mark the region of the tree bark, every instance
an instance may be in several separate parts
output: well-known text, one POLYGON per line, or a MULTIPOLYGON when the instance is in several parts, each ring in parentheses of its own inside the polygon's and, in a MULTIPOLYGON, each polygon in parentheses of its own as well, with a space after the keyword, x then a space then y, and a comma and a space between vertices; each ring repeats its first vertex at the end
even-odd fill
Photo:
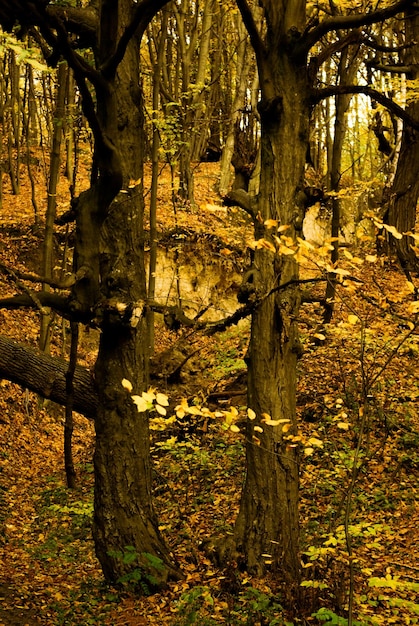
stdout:
MULTIPOLYGON (((61 405, 66 405, 66 374, 68 370, 68 362, 57 357, 52 357, 37 350, 16 342, 8 337, 0 336, 0 377, 9 380, 61 405)), ((95 419, 98 402, 98 396, 95 388, 93 374, 87 369, 77 365, 74 376, 74 410, 90 419, 95 419)))
MULTIPOLYGON (((95 377, 99 400, 96 421, 94 531, 95 549, 106 579, 115 583, 125 576, 135 575, 140 578, 142 587, 151 590, 161 587, 170 578, 179 577, 179 572, 160 533, 152 499, 151 472, 149 445, 148 414, 138 412, 130 396, 122 386, 122 379, 129 379, 137 393, 148 388, 148 335, 144 316, 132 318, 130 324, 122 324, 105 312, 101 325, 99 352, 95 368, 95 377), (128 564, 124 556, 128 550, 136 557, 128 564)), ((98 255, 101 298, 126 304, 146 301, 146 286, 144 258, 142 171, 144 134, 139 76, 139 41, 133 36, 114 79, 110 77, 106 95, 98 104, 99 121, 116 150, 115 159, 122 166, 122 184, 129 193, 117 196, 107 211, 98 205, 95 209, 100 219, 98 255), (136 187, 130 188, 130 180, 137 181, 136 187)), ((102 1, 101 9, 100 63, 105 63, 115 43, 130 19, 132 4, 130 0, 121 0, 118 4, 102 1)), ((106 185, 101 172, 98 182, 106 185)), ((117 165, 113 175, 117 176, 117 165)), ((100 201, 100 194, 94 195, 100 201)))
MULTIPOLYGON (((83 11, 67 13, 64 6, 57 20, 56 10, 48 14, 43 3, 0 1, 0 22, 7 28, 12 28, 17 18, 22 28, 38 25, 39 31, 53 51, 52 58, 64 57, 72 69, 81 95, 83 110, 93 132, 95 165, 90 188, 79 196, 73 207, 76 214, 74 266, 76 279, 71 295, 72 318, 91 323, 93 318, 102 331, 94 378, 98 402, 95 413, 96 445, 94 460, 95 472, 95 494, 94 531, 95 549, 106 579, 114 583, 128 578, 141 584, 141 589, 150 591, 164 586, 169 578, 179 577, 179 572, 160 534, 152 500, 148 415, 138 412, 128 392, 122 386, 122 379, 130 380, 137 394, 146 389, 148 382, 147 332, 143 312, 146 295, 144 260, 142 183, 131 184, 131 177, 141 182, 144 137, 139 69, 139 38, 154 15, 169 0, 144 0, 138 4, 129 0, 97 0, 96 36, 89 40, 95 55, 95 64, 91 65, 75 52, 65 29, 84 15, 83 11), (132 311, 128 320, 121 311, 132 311)), ((88 34, 93 13, 89 13, 88 34)))
MULTIPOLYGON (((417 174, 419 166, 419 131, 414 129, 404 121, 401 145, 394 179, 389 200, 388 223, 393 226, 401 233, 415 231, 417 205, 419 197, 419 178, 417 174)), ((412 9, 406 12, 406 41, 415 42, 406 49, 405 63, 411 68, 409 79, 416 80, 419 76, 418 66, 419 60, 419 17, 416 9, 412 9)), ((395 252, 404 270, 409 274, 418 271, 418 260, 411 246, 412 240, 405 236, 401 239, 397 239, 390 235, 390 245, 395 252)), ((414 120, 419 120, 419 102, 415 100, 408 104, 406 111, 414 120)))
MULTIPOLYGON (((298 499, 298 451, 286 437, 296 432, 296 367, 299 344, 297 322, 300 298, 298 285, 291 285, 266 297, 252 315, 250 344, 248 358, 248 404, 257 417, 247 420, 246 435, 247 473, 232 541, 235 549, 244 556, 245 567, 260 574, 265 568, 265 562, 290 586, 298 585, 300 575, 298 499), (273 420, 287 420, 276 426, 265 425, 266 414, 273 420), (290 428, 286 434, 281 431, 285 422, 290 428)), ((293 238, 295 234, 293 223, 302 215, 296 200, 304 184, 304 168, 308 142, 308 125, 309 115, 306 58, 292 58, 288 28, 295 27, 303 31, 305 1, 297 0, 289 10, 280 2, 281 8, 274 2, 264 2, 267 21, 267 39, 262 42, 243 2, 238 3, 250 34, 257 58, 261 90, 259 108, 261 119, 261 158, 260 189, 255 209, 255 240, 266 239, 273 243, 272 230, 264 225, 265 220, 272 219, 291 225, 285 234, 293 238)), ((298 279, 298 266, 292 256, 275 254, 261 247, 256 247, 253 266, 253 287, 257 296, 269 293, 273 287, 298 279)), ((231 546, 227 546, 227 554, 231 554, 231 546)))

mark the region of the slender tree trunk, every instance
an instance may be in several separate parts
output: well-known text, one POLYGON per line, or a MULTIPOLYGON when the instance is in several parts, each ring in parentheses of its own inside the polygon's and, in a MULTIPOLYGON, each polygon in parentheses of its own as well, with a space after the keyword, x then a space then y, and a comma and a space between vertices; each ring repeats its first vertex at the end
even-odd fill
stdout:
POLYGON ((68 488, 74 488, 76 485, 76 474, 74 464, 72 446, 72 438, 74 425, 73 422, 73 413, 75 389, 74 388, 74 379, 77 363, 77 358, 79 331, 79 326, 77 322, 70 322, 71 337, 70 354, 68 368, 66 375, 66 398, 65 413, 64 436, 64 463, 68 488))
MULTIPOLYGON (((339 189, 341 180, 342 156, 344 142, 347 130, 347 112, 351 100, 351 96, 339 94, 335 98, 335 117, 334 134, 332 148, 330 168, 327 178, 330 183, 330 190, 336 193, 339 189)), ((352 84, 355 77, 358 65, 356 58, 357 51, 351 55, 348 62, 349 50, 346 48, 342 51, 339 65, 337 78, 340 85, 348 84, 352 84)), ((331 253, 331 260, 332 264, 336 263, 339 258, 339 238, 341 215, 341 202, 339 197, 332 196, 332 211, 331 236, 334 240, 332 243, 333 249, 331 253)), ((336 289, 336 282, 334 274, 329 274, 325 297, 326 303, 324 318, 324 323, 330 323, 334 309, 334 301, 336 289)))
POLYGON ((34 88, 34 80, 32 67, 28 63, 26 73, 27 99, 27 112, 24 129, 26 137, 26 163, 28 175, 31 186, 31 199, 34 212, 34 223, 37 227, 39 223, 39 213, 36 195, 35 179, 33 175, 31 157, 31 146, 36 143, 37 138, 36 115, 36 104, 34 88))
MULTIPOLYGON (((58 69, 57 82, 56 107, 54 121, 54 129, 51 150, 47 208, 45 220, 45 231, 44 235, 42 267, 41 275, 48 279, 52 278, 54 259, 53 260, 54 244, 54 225, 56 214, 56 198, 59 176, 61 160, 61 143, 65 109, 66 84, 67 70, 67 63, 61 62, 58 69)), ((51 311, 49 310, 41 315, 41 322, 39 344, 42 350, 49 352, 50 339, 51 311)), ((49 284, 43 284, 43 290, 49 291, 49 284)))
POLYGON ((73 74, 70 68, 67 75, 66 97, 67 105, 65 129, 66 141, 66 154, 65 175, 69 181, 71 193, 74 194, 75 178, 76 169, 75 154, 76 145, 75 136, 75 130, 74 126, 76 122, 76 115, 77 115, 75 99, 75 88, 73 74))
MULTIPOLYGON (((157 199, 159 164, 159 159, 160 137, 158 125, 158 111, 160 104, 160 78, 163 66, 168 17, 167 13, 164 13, 162 17, 161 32, 158 40, 156 57, 153 68, 152 93, 152 118, 153 122, 151 159, 152 169, 150 200, 150 247, 148 281, 148 298, 154 301, 155 295, 157 256, 157 199)), ((147 325, 149 336, 149 343, 150 355, 154 354, 154 312, 149 309, 147 312, 147 325)))
POLYGON ((8 141, 8 151, 10 174, 12 189, 14 195, 20 194, 20 167, 21 119, 20 77, 20 65, 17 63, 15 51, 9 50, 9 68, 10 90, 10 119, 8 141))
POLYGON ((239 40, 237 51, 237 69, 235 94, 229 121, 228 122, 228 129, 221 157, 219 191, 220 195, 224 196, 230 188, 231 176, 231 163, 234 151, 236 122, 239 119, 240 111, 245 101, 245 93, 248 86, 248 77, 251 65, 247 62, 249 58, 249 53, 248 49, 249 45, 242 22, 238 14, 236 19, 240 22, 237 25, 239 40))

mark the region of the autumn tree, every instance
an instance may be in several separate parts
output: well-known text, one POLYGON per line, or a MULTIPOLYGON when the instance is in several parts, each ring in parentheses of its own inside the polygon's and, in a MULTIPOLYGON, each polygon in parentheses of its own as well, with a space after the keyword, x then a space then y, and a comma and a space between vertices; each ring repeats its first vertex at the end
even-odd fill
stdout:
POLYGON ((305 0, 290 2, 274 0, 260 0, 264 11, 264 24, 259 28, 248 0, 236 0, 256 55, 260 85, 261 157, 260 190, 256 197, 242 191, 229 193, 231 199, 254 217, 255 247, 253 264, 246 276, 246 292, 256 303, 252 316, 250 345, 248 357, 248 400, 249 408, 246 432, 247 472, 238 516, 232 536, 219 548, 223 558, 243 558, 246 568, 259 572, 264 569, 265 560, 289 583, 298 583, 300 574, 298 503, 298 450, 292 439, 297 433, 295 402, 297 358, 300 350, 297 323, 300 304, 299 267, 291 248, 299 235, 308 199, 304 186, 305 163, 309 138, 309 124, 312 107, 327 97, 362 91, 388 105, 388 101, 368 86, 337 85, 316 87, 317 72, 330 55, 342 51, 347 45, 331 43, 327 52, 317 57, 313 53, 318 42, 329 33, 352 33, 355 29, 361 34, 363 29, 401 12, 412 3, 400 1, 375 9, 362 10, 357 6, 340 15, 323 17, 319 14, 307 20, 305 0))
MULTIPOLYGON (((417 174, 419 163, 419 132, 408 123, 404 121, 401 143, 395 175, 390 191, 388 211, 388 223, 401 233, 415 232, 417 204, 419 197, 419 182, 417 174)), ((405 73, 409 87, 409 96, 406 111, 415 121, 419 122, 419 99, 417 93, 417 81, 419 77, 418 67, 419 57, 419 19, 418 6, 409 7, 405 14, 405 41, 402 47, 400 63, 395 66, 381 64, 382 69, 392 72, 405 73)), ((407 237, 395 238, 391 236, 391 243, 404 270, 409 274, 413 272, 417 273, 417 257, 411 246, 411 239, 407 237)))
MULTIPOLYGON (((74 272, 66 285, 71 285, 71 293, 57 292, 58 283, 54 293, 40 291, 25 303, 30 307, 36 302, 53 308, 70 319, 101 328, 99 352, 91 381, 96 399, 94 417, 96 429, 94 519, 94 536, 96 552, 106 579, 114 582, 135 568, 149 588, 157 588, 180 574, 159 531, 151 495, 148 418, 146 413, 139 413, 121 380, 127 379, 137 392, 147 388, 148 362, 145 320, 146 286, 143 253, 143 206, 142 191, 143 137, 142 96, 139 78, 139 46, 141 37, 151 19, 167 0, 133 2, 129 0, 114 2, 103 0, 79 8, 70 3, 28 2, 24 0, 10 2, 1 0, 0 5, 0 22, 5 30, 17 27, 21 36, 30 31, 41 42, 52 65, 64 58, 72 70, 82 98, 83 110, 94 136, 94 157, 91 186, 74 200, 68 219, 75 220, 74 272), (91 48, 94 53, 94 65, 89 64, 77 51, 77 45, 91 48)), ((42 375, 35 362, 31 371, 42 375)), ((5 371, 5 350, 0 358, 5 371)), ((42 387, 42 379, 32 386, 42 387)), ((60 378, 59 367, 54 377, 60 378)))

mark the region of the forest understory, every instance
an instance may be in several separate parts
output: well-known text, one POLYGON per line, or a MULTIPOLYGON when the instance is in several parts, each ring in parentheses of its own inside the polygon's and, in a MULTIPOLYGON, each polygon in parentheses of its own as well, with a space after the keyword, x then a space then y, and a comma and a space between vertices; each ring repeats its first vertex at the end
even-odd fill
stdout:
MULTIPOLYGON (((212 337, 187 329, 169 330, 160 318, 156 319, 155 345, 159 376, 151 381, 157 391, 169 396, 169 417, 185 397, 189 406, 209 407, 211 414, 200 411, 164 425, 157 419, 152 434, 155 494, 160 527, 184 573, 184 580, 170 584, 164 594, 139 597, 127 581, 123 589, 105 586, 91 537, 94 431, 92 422, 75 413, 74 449, 78 486, 67 490, 63 465, 63 409, 3 380, 0 384, 0 625, 186 625, 347 624, 348 602, 353 607, 353 624, 419 624, 419 520, 418 497, 419 451, 419 375, 418 371, 419 339, 412 294, 405 277, 393 260, 377 256, 372 241, 362 250, 346 249, 341 265, 357 280, 348 287, 338 285, 334 317, 326 329, 322 324, 323 309, 319 301, 302 304, 300 318, 302 353, 299 363, 298 407, 300 436, 292 443, 301 447, 301 555, 304 575, 299 598, 291 598, 271 574, 256 579, 234 563, 222 570, 200 548, 210 536, 223 537, 231 532, 238 509, 244 469, 244 440, 239 430, 246 413, 246 353, 249 330, 246 320, 212 337), (231 408, 231 424, 213 414, 231 408)), ((234 289, 232 274, 242 272, 253 236, 251 222, 237 209, 223 207, 215 191, 218 164, 200 164, 195 171, 196 206, 172 207, 169 171, 163 170, 159 191, 158 226, 162 242, 175 231, 183 265, 197 255, 206 265, 222 267, 223 290, 234 289), (181 243, 187 236, 191 241, 187 253, 181 243)), ((11 269, 38 269, 44 225, 35 228, 28 180, 22 180, 20 196, 11 195, 5 178, 0 219, 0 262, 11 269)), ((37 312, 0 310, 2 334, 36 346, 39 329, 37 312)), ((96 330, 82 329, 78 362, 89 367, 94 363, 97 346, 96 330)), ((68 355, 70 336, 57 318, 54 328, 52 354, 68 355)), ((0 274, 2 296, 12 295, 18 289, 12 275, 0 274)), ((68 189, 63 177, 58 198, 59 213, 64 212, 68 189)), ((38 199, 45 198, 43 171, 37 171, 38 199)), ((310 294, 312 300, 323 297, 324 283, 319 282, 310 294)), ((312 266, 303 269, 303 277, 311 276, 312 266)))

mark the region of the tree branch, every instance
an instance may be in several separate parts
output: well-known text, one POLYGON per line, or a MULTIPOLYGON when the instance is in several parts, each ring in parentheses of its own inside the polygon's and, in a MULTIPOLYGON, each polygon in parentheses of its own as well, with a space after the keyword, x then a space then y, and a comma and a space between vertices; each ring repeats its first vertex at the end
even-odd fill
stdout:
POLYGON ((90 6, 82 8, 77 7, 50 5, 47 8, 47 14, 54 18, 58 18, 65 24, 68 31, 78 36, 87 48, 87 44, 92 45, 96 42, 98 27, 98 15, 96 10, 90 6))
POLYGON ((128 45, 133 36, 137 34, 140 41, 148 25, 152 19, 158 12, 161 9, 172 0, 143 0, 137 6, 130 23, 128 24, 118 42, 117 47, 115 52, 100 69, 104 77, 110 77, 114 76, 118 66, 121 62, 124 56, 128 45))
POLYGON ((39 292, 35 293, 26 293, 0 299, 0 309, 6 309, 11 310, 21 308, 36 308, 49 307, 59 313, 64 317, 69 319, 72 317, 72 313, 69 302, 69 299, 60 295, 50 292, 39 292))
POLYGON ((252 197, 243 189, 235 189, 237 190, 232 190, 223 198, 223 202, 225 206, 237 206, 245 211, 255 220, 256 212, 254 207, 252 203, 252 197))
POLYGON ((295 54, 300 55, 307 55, 312 47, 325 35, 332 31, 351 29, 370 25, 383 21, 396 15, 412 5, 412 0, 401 0, 388 7, 367 13, 358 13, 347 15, 340 15, 324 20, 305 35, 295 47, 295 54))
POLYGON ((376 90, 368 86, 356 85, 339 85, 337 86, 332 86, 320 89, 316 89, 312 90, 311 99, 313 105, 317 104, 323 99, 340 94, 363 94, 368 96, 386 108, 397 116, 414 129, 419 131, 419 121, 410 116, 405 110, 388 97, 376 90))
POLYGON ((55 280, 52 278, 44 277, 34 274, 22 272, 18 270, 12 270, 5 265, 4 263, 0 262, 0 270, 13 277, 13 278, 18 285, 17 279, 27 281, 33 283, 40 283, 47 284, 54 288, 61 289, 65 290, 70 288, 75 282, 76 278, 74 274, 70 274, 64 280, 60 281, 55 280))
MULTIPOLYGON (((59 404, 66 405, 66 374, 68 370, 68 362, 63 359, 52 357, 40 351, 16 342, 10 338, 0 335, 0 377, 15 383, 59 404)), ((90 419, 95 418, 98 399, 94 385, 93 377, 89 370, 81 366, 76 366, 74 373, 74 401, 73 406, 74 410, 90 419)))
POLYGON ((251 43, 258 61, 259 68, 262 68, 262 58, 265 48, 250 7, 246 0, 235 0, 241 14, 245 27, 249 35, 251 43))

